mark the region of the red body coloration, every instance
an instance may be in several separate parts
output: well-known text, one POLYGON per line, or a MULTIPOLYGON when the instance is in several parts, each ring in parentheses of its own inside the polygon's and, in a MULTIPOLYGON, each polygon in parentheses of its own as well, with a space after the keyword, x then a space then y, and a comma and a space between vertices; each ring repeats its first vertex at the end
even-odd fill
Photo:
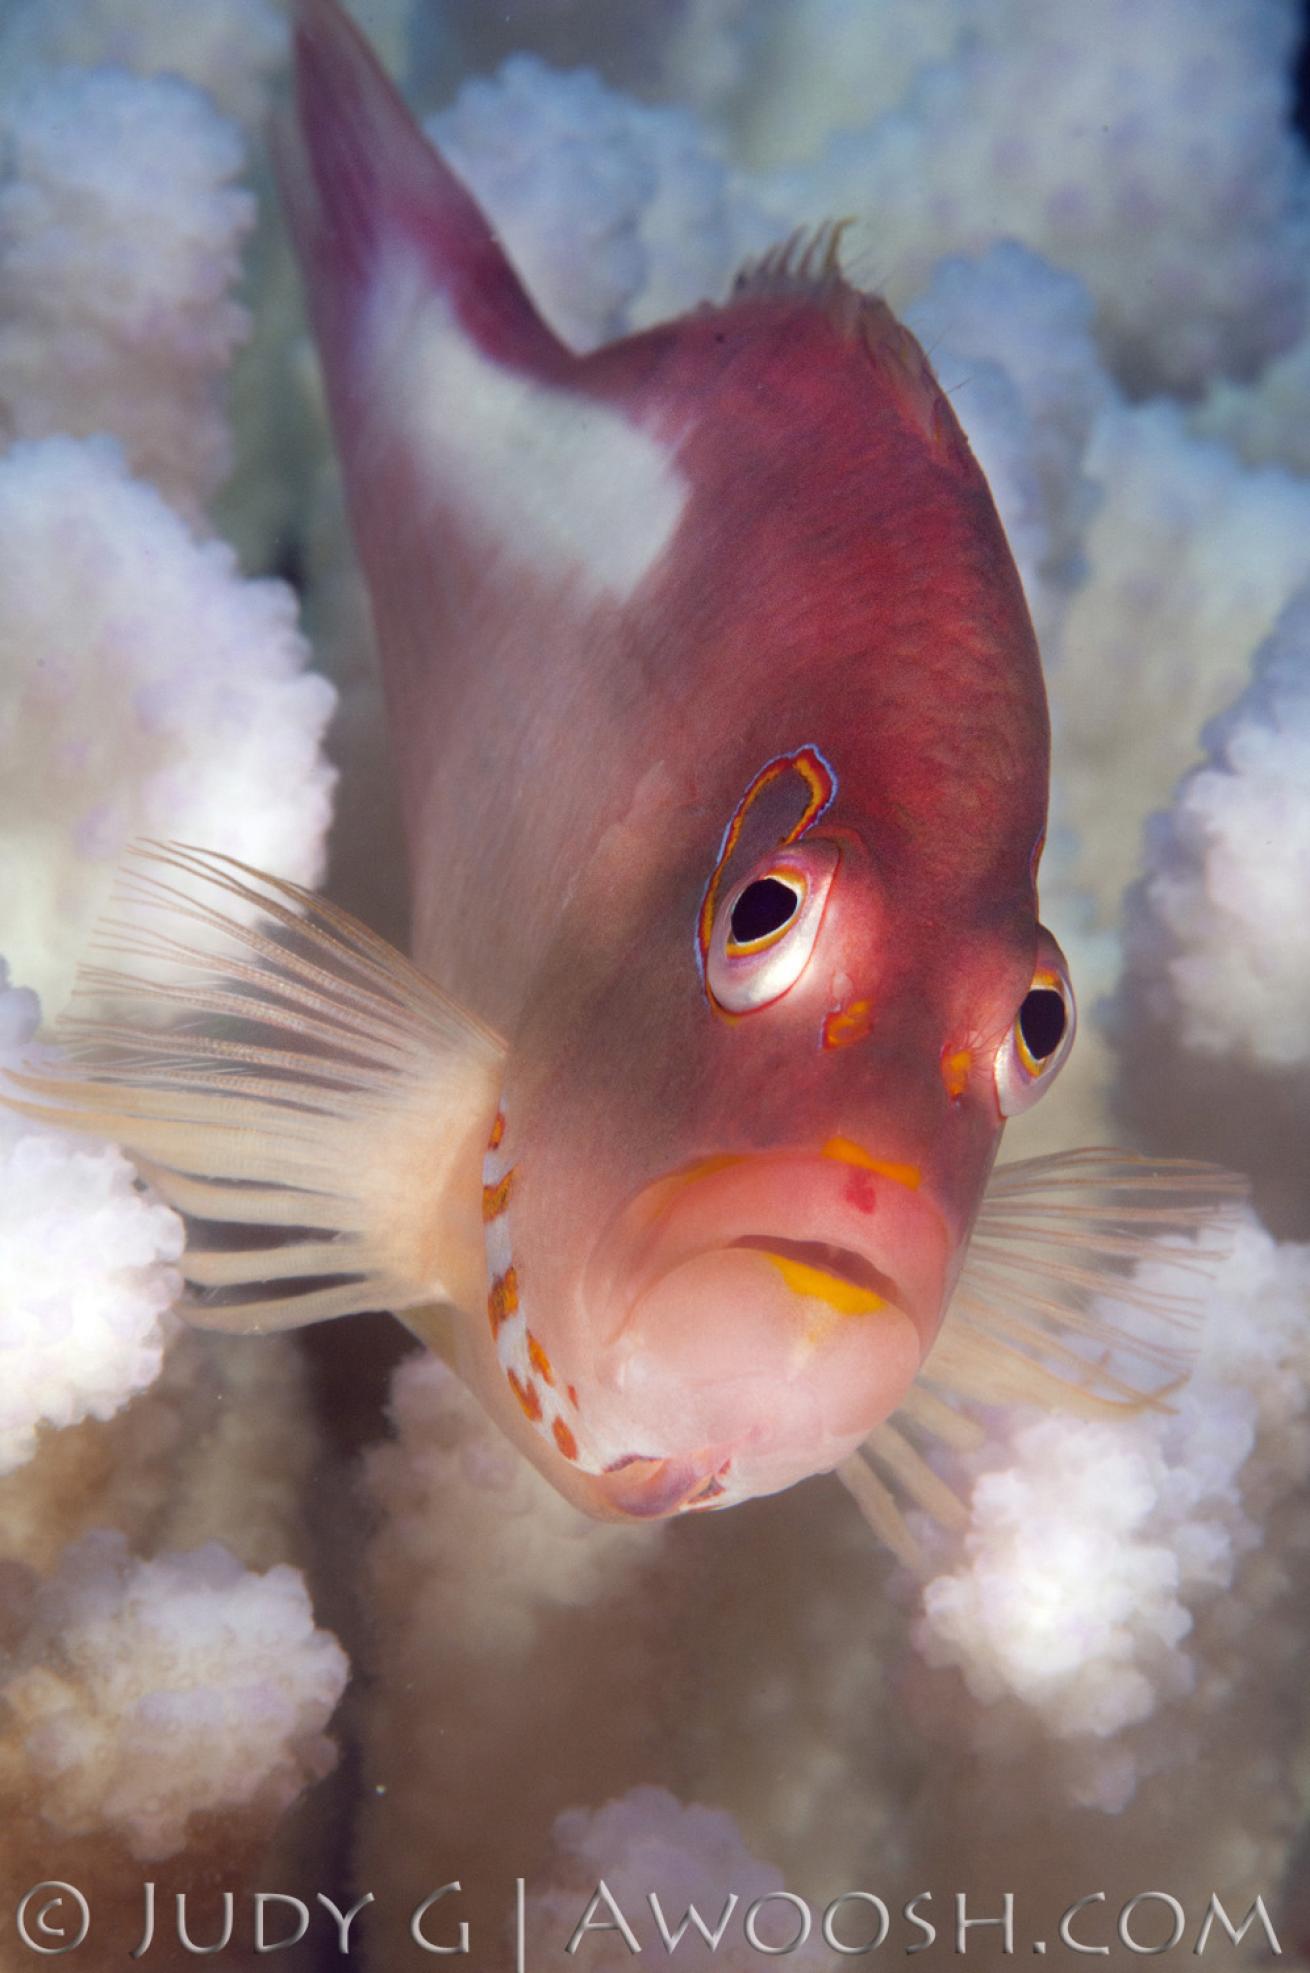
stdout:
MULTIPOLYGON (((489 1293, 512 1261, 522 1323, 475 1326, 463 1368, 554 1479, 595 1510, 642 1514, 742 1498, 836 1463, 901 1398, 940 1322, 1001 1131, 992 1064, 1033 978, 1039 947, 1032 868, 1045 814, 1049 743, 1039 661, 1020 586, 984 480, 921 352, 878 301, 855 293, 823 255, 782 257, 714 307, 577 359, 541 324, 477 208, 421 136, 332 0, 303 0, 297 84, 305 151, 292 196, 358 540, 373 599, 409 832, 417 960, 510 1042, 500 1157, 515 1172, 512 1201, 494 1224, 489 1293), (755 958, 721 960, 702 936, 704 904, 735 815, 766 763, 811 750, 832 773, 832 797, 777 866, 814 905, 802 964, 782 992, 741 1012, 707 988, 704 966, 751 971, 755 958), (564 1457, 552 1390, 532 1375, 531 1341, 576 1392, 564 1457)), ((724 864, 717 913, 766 871, 807 791, 794 767, 749 816, 724 864)))

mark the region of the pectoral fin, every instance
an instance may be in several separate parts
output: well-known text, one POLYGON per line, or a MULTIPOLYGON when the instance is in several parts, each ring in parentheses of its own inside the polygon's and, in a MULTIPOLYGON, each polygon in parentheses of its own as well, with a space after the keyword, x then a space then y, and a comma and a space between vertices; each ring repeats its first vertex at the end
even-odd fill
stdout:
POLYGON ((232 1330, 280 1329, 348 1313, 442 1301, 478 1307, 482 1296, 481 1158, 500 1088, 505 1046, 384 941, 323 899, 217 854, 171 845, 134 849, 120 893, 133 916, 103 927, 97 946, 140 970, 86 966, 58 1036, 69 1048, 62 1073, 10 1073, 0 1099, 23 1115, 118 1141, 159 1194, 190 1222, 181 1271, 189 1286, 185 1312, 201 1325, 232 1330))
POLYGON ((910 1503, 957 1530, 967 1523, 967 1510, 917 1448, 916 1439, 969 1452, 986 1442, 982 1424, 947 1398, 975 1405, 1036 1404, 1098 1419, 1163 1409, 1185 1376, 1203 1334, 1206 1292, 1231 1247, 1233 1230, 1248 1189, 1245 1180, 1219 1168, 1186 1160, 1153 1159, 1132 1152, 1092 1147, 997 1167, 987 1190, 959 1282, 937 1342, 896 1419, 882 1426, 837 1471, 875 1531, 912 1568, 923 1560, 903 1510, 910 1503))

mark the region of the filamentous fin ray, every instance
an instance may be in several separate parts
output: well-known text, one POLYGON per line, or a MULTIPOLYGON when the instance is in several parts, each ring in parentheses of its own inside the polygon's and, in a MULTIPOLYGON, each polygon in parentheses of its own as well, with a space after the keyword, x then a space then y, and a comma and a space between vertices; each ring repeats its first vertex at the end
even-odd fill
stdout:
POLYGON ((1249 1190, 1243 1178, 1204 1164, 1094 1147, 999 1167, 987 1189, 962 1273, 939 1338, 894 1423, 880 1426, 838 1473, 874 1529, 910 1568, 921 1569, 924 1557, 904 1511, 916 1506, 944 1526, 959 1528, 964 1510, 952 1488, 905 1435, 903 1427, 958 1452, 976 1448, 985 1434, 957 1402, 985 1405, 1032 1404, 1101 1419, 1167 1408, 1201 1340, 1206 1290, 1229 1251, 1230 1237, 1249 1190))
POLYGON ((1212 1166, 1106 1148, 1087 1148, 998 1167, 988 1187, 941 1341, 925 1368, 928 1378, 968 1398, 1066 1405, 1089 1416, 1150 1407, 1176 1386, 1198 1344, 1206 1290, 1228 1250, 1228 1237, 1247 1192, 1245 1180, 1212 1166))
POLYGON ((23 1115, 117 1140, 156 1192, 193 1224, 180 1268, 189 1290, 184 1310, 198 1324, 229 1329, 274 1329, 364 1310, 446 1300, 471 1308, 481 1297, 483 1264, 479 1180, 482 1148, 495 1113, 505 1053, 503 1043, 382 940, 333 904, 222 855, 173 844, 144 844, 131 850, 116 909, 158 916, 158 925, 119 917, 111 929, 114 950, 145 965, 128 973, 97 963, 79 973, 70 1015, 56 1034, 70 1043, 63 1069, 10 1072, 0 1101, 23 1115))

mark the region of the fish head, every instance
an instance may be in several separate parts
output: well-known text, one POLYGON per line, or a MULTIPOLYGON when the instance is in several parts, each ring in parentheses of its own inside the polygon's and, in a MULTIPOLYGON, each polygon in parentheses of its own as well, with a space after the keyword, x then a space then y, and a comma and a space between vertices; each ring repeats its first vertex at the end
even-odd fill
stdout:
POLYGON ((1063 956, 1037 920, 1029 854, 1014 885, 953 892, 937 872, 871 845, 870 832, 827 812, 819 781, 795 814, 773 796, 769 825, 725 834, 711 875, 690 856, 653 883, 632 867, 601 886, 605 934, 573 924, 561 939, 561 976, 544 998, 531 1049, 550 1069, 510 1076, 488 1200, 512 1172, 504 1223, 489 1222, 493 1312, 502 1359, 542 1468, 592 1512, 636 1520, 732 1504, 837 1466, 901 1403, 934 1344, 1007 1117, 1047 1087, 1072 1042, 1073 1003, 1063 956), (495 1288, 511 1268, 515 1309, 508 1323, 495 1288))

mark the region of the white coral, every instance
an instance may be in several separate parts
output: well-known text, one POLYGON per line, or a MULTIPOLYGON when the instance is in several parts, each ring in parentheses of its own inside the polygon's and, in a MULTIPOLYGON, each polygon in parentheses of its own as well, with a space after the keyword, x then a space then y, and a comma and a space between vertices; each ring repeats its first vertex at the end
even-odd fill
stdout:
POLYGON ((13 78, 42 66, 117 67, 143 76, 174 75, 209 93, 223 113, 249 126, 264 115, 272 73, 285 52, 286 20, 272 0, 205 0, 203 5, 160 6, 159 0, 16 0, 0 33, 0 77, 13 78))
POLYGON ((234 351, 249 330, 247 312, 231 295, 239 273, 241 243, 254 221, 254 200, 234 183, 244 161, 238 134, 193 87, 172 78, 144 79, 114 71, 63 70, 30 86, 1 112, 8 162, 0 183, 0 429, 19 439, 112 432, 121 441, 133 466, 189 511, 201 509, 229 468, 231 444, 220 388, 234 351))
POLYGON ((850 212, 861 215, 871 263, 902 303, 924 284, 939 257, 1013 236, 1084 278, 1096 299, 1099 331, 1117 374, 1133 389, 1197 390, 1216 373, 1244 376, 1293 342, 1305 324, 1304 213, 1309 170, 1287 121, 1295 13, 1262 0, 1109 0, 1093 9, 1069 0, 982 0, 962 17, 972 31, 949 58, 921 68, 895 111, 834 135, 818 157, 775 174, 765 190, 780 218, 792 222, 850 212))
MULTIPOLYGON (((0 1475, 13 1471, 33 1455, 39 1427, 58 1428, 89 1418, 107 1419, 156 1379, 167 1338, 165 1317, 181 1283, 174 1265, 182 1249, 182 1224, 170 1210, 141 1196, 132 1166, 117 1148, 74 1139, 0 1112, 0 1475)), ((0 960, 0 1089, 6 1062, 13 1067, 36 1026, 36 996, 7 986, 7 968, 0 960)))
POLYGON ((754 1973, 765 1953, 786 1954, 786 1963, 807 1973, 833 1963, 812 1911, 786 1887, 782 1871, 754 1856, 733 1816, 721 1809, 682 1803, 667 1788, 640 1786, 595 1810, 571 1809, 556 1818, 548 1883, 533 1892, 528 1902, 528 1933, 548 1954, 548 1963, 566 1963, 563 1956, 578 1927, 586 1923, 576 1949, 595 1973, 617 1973, 632 1966, 633 1949, 624 1927, 641 1950, 663 1956, 676 1950, 678 1964, 697 1973, 754 1973), (609 1895, 596 1897, 602 1880, 609 1895))
MULTIPOLYGON (((1195 1613, 1215 1590, 1231 1586, 1242 1558, 1260 1544, 1260 1523, 1310 1477, 1307 1377, 1310 1372, 1310 1246, 1279 1245, 1249 1216, 1240 1226, 1208 1293, 1201 1360, 1169 1409, 1117 1423, 1015 1415, 1008 1429, 994 1428, 972 1493, 971 1522, 960 1561, 927 1583, 918 1638, 933 1663, 958 1666, 975 1698, 987 1704, 1012 1694, 1033 1710, 1049 1734, 1061 1739, 1118 1735, 1198 1685, 1205 1668, 1189 1644, 1195 1613)), ((1131 1793, 1139 1772, 1130 1738, 1112 1763, 1093 1762, 1081 1785, 1102 1807, 1119 1807, 1131 1793)), ((1143 1285, 1170 1286, 1145 1263, 1143 1285)), ((1163 1758, 1154 1741, 1144 1759, 1148 1770, 1163 1758)))
POLYGON ((1083 282, 1011 240, 974 259, 955 257, 943 260, 904 318, 927 351, 984 471, 1007 533, 1049 661, 1069 595, 1083 574, 1080 550, 1098 495, 1086 461, 1098 420, 1119 397, 1100 361, 1092 335, 1093 299, 1083 282))
POLYGON ((1310 484, 1278 468, 1247 469, 1223 446, 1192 435, 1176 407, 1159 403, 1137 408, 1110 407, 1096 421, 1084 466, 1098 487, 1098 503, 1082 542, 1090 573, 1070 604, 1050 686, 1057 733, 1056 765, 1066 815, 1078 833, 1078 873, 1108 921, 1138 864, 1141 826, 1196 756, 1200 726, 1224 706, 1247 677, 1253 651, 1310 572, 1310 484))
POLYGON ((150 1561, 133 1560, 121 1535, 90 1535, 66 1553, 53 1577, 37 1590, 22 1640, 0 1672, 0 1691, 8 1717, 9 1758, 26 1762, 39 1812, 52 1829, 68 1835, 113 1832, 143 1861, 170 1857, 185 1845, 193 1817, 240 1817, 266 1828, 335 1763, 335 1749, 323 1732, 345 1685, 347 1661, 333 1637, 317 1629, 300 1573, 281 1565, 261 1576, 247 1571, 219 1544, 150 1561))
POLYGON ((153 489, 130 477, 116 448, 106 442, 53 439, 14 447, 0 463, 0 726, 7 766, 0 802, 0 918, 14 971, 57 1013, 122 849, 137 835, 222 844, 229 852, 303 882, 318 875, 333 777, 318 748, 336 696, 325 680, 309 672, 292 593, 281 583, 243 581, 226 546, 196 539, 153 489))
POLYGON ((1310 839, 1310 591, 1303 591, 1285 611, 1271 637, 1257 652, 1252 680, 1207 734, 1209 760, 1183 780, 1168 811, 1154 818, 1147 840, 1145 875, 1129 922, 1130 997, 1144 993, 1151 1015, 1201 1056, 1227 1054, 1259 1065, 1304 1067, 1310 1060, 1310 919, 1305 908, 1310 839))

